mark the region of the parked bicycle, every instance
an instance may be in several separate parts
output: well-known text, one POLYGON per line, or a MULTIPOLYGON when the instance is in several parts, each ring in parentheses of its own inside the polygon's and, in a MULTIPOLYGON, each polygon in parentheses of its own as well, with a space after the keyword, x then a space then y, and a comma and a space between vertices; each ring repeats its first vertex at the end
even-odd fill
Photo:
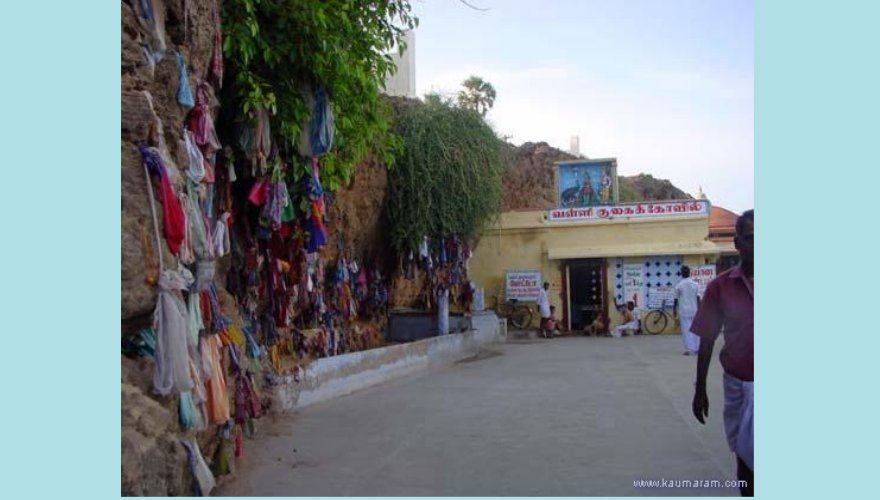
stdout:
POLYGON ((533 317, 533 312, 527 303, 521 302, 516 299, 509 299, 500 303, 498 292, 493 296, 495 304, 492 308, 500 318, 507 318, 512 326, 517 329, 524 329, 531 325, 533 317))
POLYGON ((661 304, 661 307, 650 311, 645 315, 642 321, 642 327, 644 331, 650 334, 655 335, 662 333, 666 328, 669 323, 674 324, 675 320, 671 312, 667 312, 667 309, 672 310, 673 301, 668 301, 664 300, 661 304), (669 303, 669 307, 667 307, 667 303, 669 303))

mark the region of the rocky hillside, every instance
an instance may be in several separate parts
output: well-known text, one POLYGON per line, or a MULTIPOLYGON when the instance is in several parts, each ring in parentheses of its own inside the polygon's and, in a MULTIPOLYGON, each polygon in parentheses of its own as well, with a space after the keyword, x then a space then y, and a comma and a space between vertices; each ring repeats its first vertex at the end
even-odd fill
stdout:
MULTIPOLYGON (((579 158, 564 151, 554 148, 543 142, 536 143, 528 142, 517 147, 505 142, 504 149, 505 160, 508 168, 504 178, 505 195, 504 210, 549 209, 555 205, 556 189, 554 182, 553 168, 555 162, 573 160, 579 158)), ((655 178, 649 174, 641 174, 634 176, 619 176, 619 193, 621 202, 630 202, 679 199, 691 199, 691 196, 675 186, 668 180, 655 178)))

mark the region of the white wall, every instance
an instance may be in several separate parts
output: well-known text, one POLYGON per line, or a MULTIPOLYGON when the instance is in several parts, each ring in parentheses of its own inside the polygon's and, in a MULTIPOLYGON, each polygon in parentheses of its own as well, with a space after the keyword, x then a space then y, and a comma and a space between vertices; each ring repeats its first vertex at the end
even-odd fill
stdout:
POLYGON ((407 46, 407 48, 401 58, 396 51, 392 55, 394 61, 397 66, 397 72, 387 77, 385 83, 386 88, 385 93, 389 95, 416 98, 415 67, 415 51, 416 47, 415 32, 412 30, 407 30, 404 36, 407 46))

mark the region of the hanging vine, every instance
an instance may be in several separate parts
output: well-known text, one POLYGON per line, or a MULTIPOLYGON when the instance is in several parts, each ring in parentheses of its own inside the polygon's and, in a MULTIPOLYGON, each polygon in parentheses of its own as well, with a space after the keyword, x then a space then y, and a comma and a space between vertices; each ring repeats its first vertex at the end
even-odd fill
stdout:
POLYGON ((411 104, 401 107, 395 120, 395 131, 403 140, 403 150, 389 176, 389 192, 387 207, 392 247, 400 254, 414 250, 425 235, 431 238, 444 238, 455 236, 471 239, 501 210, 502 192, 500 140, 477 112, 450 106, 441 102, 432 102, 428 104, 411 104))
MULTIPOLYGON (((266 109, 271 113, 273 137, 280 148, 295 152, 301 130, 308 120, 309 113, 302 91, 303 85, 322 86, 329 95, 335 120, 334 149, 322 158, 321 176, 326 188, 333 191, 349 179, 356 165, 371 153, 387 165, 391 165, 401 142, 391 134, 390 109, 379 98, 384 77, 395 69, 390 51, 404 49, 403 30, 415 28, 419 20, 412 15, 410 2, 405 0, 223 0, 222 23, 224 34, 223 50, 227 72, 224 88, 234 104, 235 120, 254 119, 255 110, 266 109)), ((302 168, 290 173, 296 179, 309 174, 306 165, 301 162, 302 168)))

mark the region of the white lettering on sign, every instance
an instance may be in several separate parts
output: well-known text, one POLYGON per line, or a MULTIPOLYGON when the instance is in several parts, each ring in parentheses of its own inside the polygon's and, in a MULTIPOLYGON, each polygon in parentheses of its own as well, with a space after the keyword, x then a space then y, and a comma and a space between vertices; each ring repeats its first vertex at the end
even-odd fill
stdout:
POLYGON ((637 308, 643 307, 644 303, 641 296, 644 285, 644 265, 640 263, 638 264, 624 264, 623 269, 623 298, 624 302, 632 300, 637 308))
POLYGON ((699 285, 699 296, 703 298, 708 283, 716 277, 716 269, 715 265, 707 265, 703 266, 698 266, 691 268, 691 273, 690 277, 699 285))
POLYGON ((709 211, 709 202, 704 200, 688 200, 690 201, 628 204, 582 208, 553 209, 549 211, 548 220, 554 222, 559 222, 585 220, 597 220, 621 218, 647 218, 670 217, 692 215, 707 215, 709 211))
POLYGON ((651 309, 659 309, 665 307, 672 307, 674 300, 674 287, 668 286, 664 286, 660 287, 651 287, 647 295, 649 295, 648 306, 651 309))
POLYGON ((506 273, 505 286, 505 296, 506 300, 515 299, 519 301, 533 302, 537 301, 541 289, 543 285, 541 271, 525 270, 523 271, 509 271, 506 273))

